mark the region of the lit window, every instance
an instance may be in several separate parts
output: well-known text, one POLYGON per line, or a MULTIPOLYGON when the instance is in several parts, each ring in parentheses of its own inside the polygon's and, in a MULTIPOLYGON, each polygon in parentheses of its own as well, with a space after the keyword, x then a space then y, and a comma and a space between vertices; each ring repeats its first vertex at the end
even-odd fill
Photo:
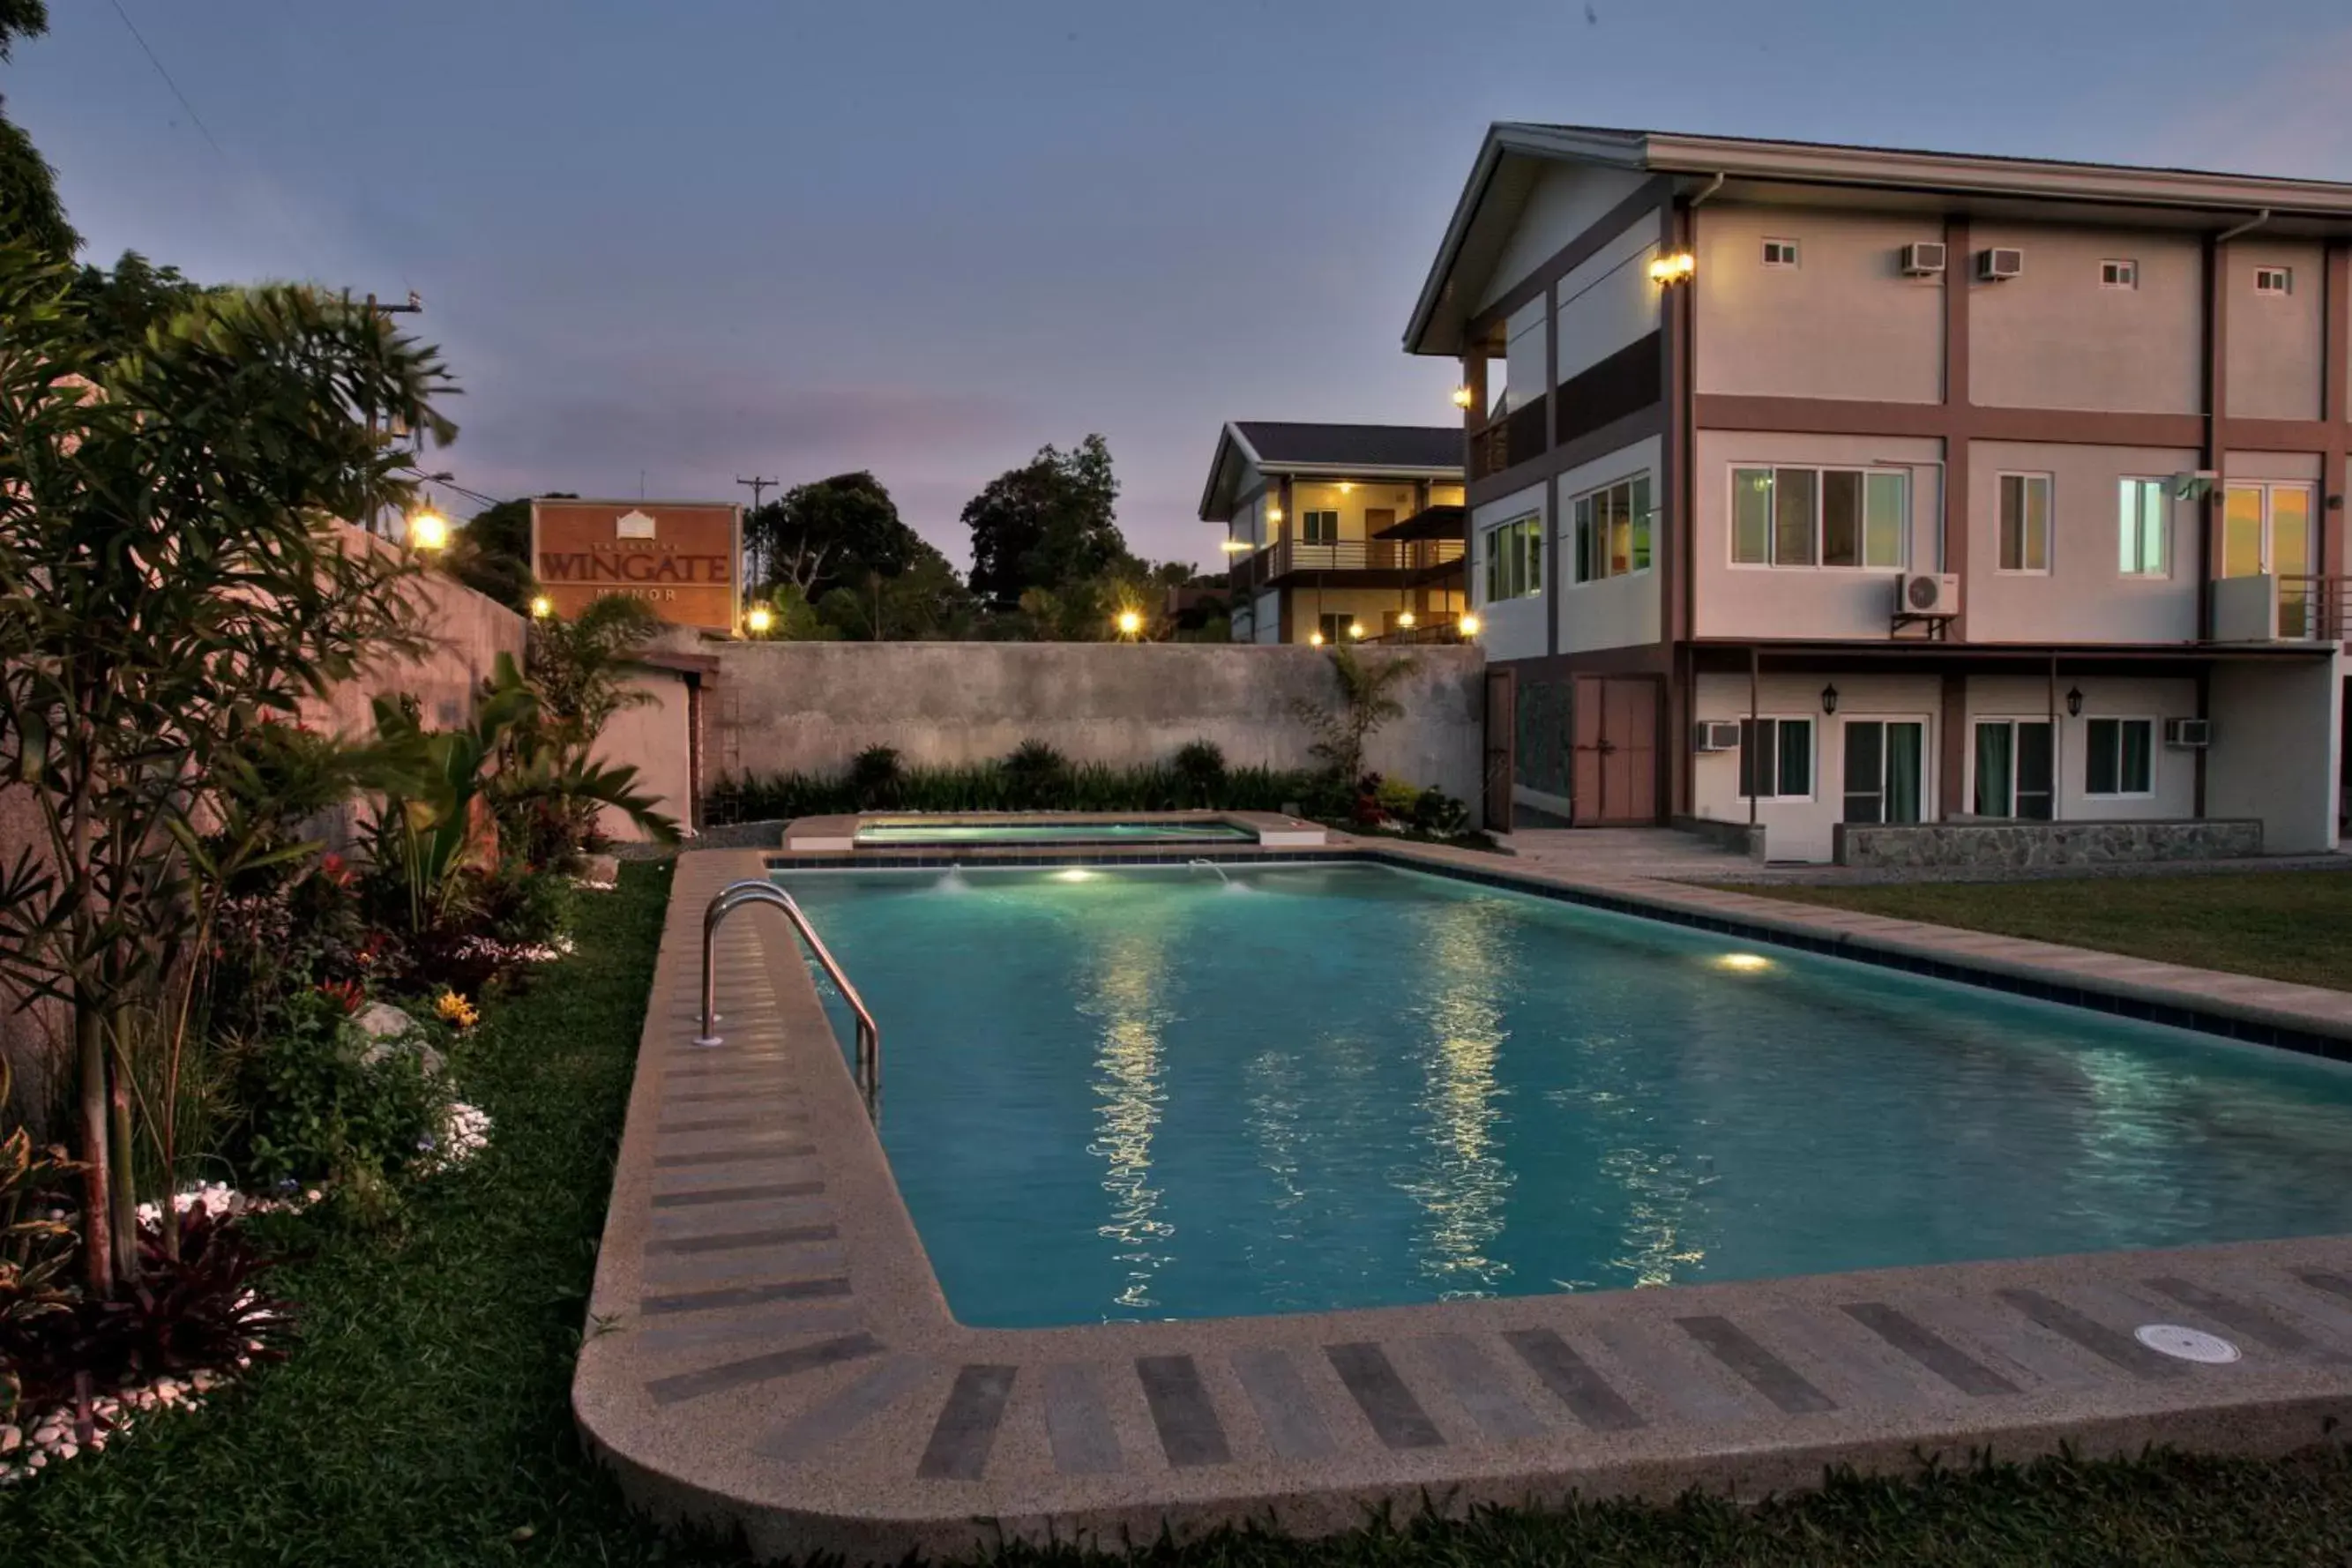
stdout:
POLYGON ((1540 515, 1531 514, 1486 529, 1485 538, 1486 601, 1490 603, 1539 594, 1542 586, 1542 527, 1540 515))
POLYGON ((2085 794, 2094 796, 2126 796, 2152 795, 2153 719, 2094 719, 2087 721, 2085 794))
POLYGON ((1793 268, 1799 265, 1799 245, 1796 240, 1781 238, 1767 238, 1762 241, 1762 265, 1767 268, 1793 268))
POLYGON ((2119 569, 2122 574, 2161 577, 2168 575, 2169 500, 2164 479, 2126 478, 2119 483, 2119 569))
POLYGON ((1583 583, 1648 570, 1651 563, 1652 511, 1650 477, 1645 473, 1577 497, 1572 502, 1574 523, 1574 581, 1583 583))
POLYGON ((2000 477, 2000 572, 2045 574, 2050 570, 2053 477, 2046 474, 2004 474, 2000 477))
POLYGON ((1902 570, 1906 562, 1910 511, 1909 473, 1897 469, 1784 468, 1732 469, 1732 557, 1735 564, 1902 570))
POLYGON ((2285 297, 2292 293, 2292 271, 2291 268, 2264 266, 2254 268, 2254 289, 2257 296, 2285 297))
POLYGON ((2136 289, 2137 280, 2137 261, 2129 259, 2105 259, 2100 262, 2100 284, 2103 289, 2136 289))
POLYGON ((1812 793, 1812 721, 1808 718, 1771 718, 1741 719, 1740 787, 1741 797, 1809 799, 1812 793))
POLYGON ((1303 542, 1309 544, 1333 544, 1339 541, 1339 512, 1335 510, 1306 510, 1301 513, 1303 542))

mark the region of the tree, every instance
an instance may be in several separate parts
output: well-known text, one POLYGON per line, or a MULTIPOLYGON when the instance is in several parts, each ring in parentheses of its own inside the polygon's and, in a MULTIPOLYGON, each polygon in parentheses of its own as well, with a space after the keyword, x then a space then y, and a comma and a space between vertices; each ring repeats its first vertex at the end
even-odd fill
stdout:
MULTIPOLYGON (((23 130, 5 117, 5 100, 0 100, 0 242, 20 242, 50 259, 68 260, 80 246, 80 237, 69 224, 56 188, 55 173, 23 130)), ((0 64, 11 60, 16 40, 41 37, 47 30, 48 19, 44 0, 0 0, 0 64)))
POLYGON ((1092 433, 1068 453, 1046 445, 1026 466, 1001 474, 965 507, 961 518, 972 535, 973 566, 970 580, 972 592, 1000 609, 1014 606, 1029 588, 1059 592, 1068 584, 1100 577, 1130 559, 1115 520, 1117 484, 1106 442, 1092 433))
POLYGON ((952 636, 965 628, 972 614, 972 598, 940 552, 927 545, 907 569, 894 577, 868 572, 863 582, 835 588, 815 605, 823 623, 853 640, 911 640, 952 636))
MULTIPOLYGON (((531 500, 522 499, 497 502, 477 514, 456 531, 445 567, 458 582, 517 611, 526 613, 537 585, 531 553, 531 500)), ((574 499, 574 492, 547 492, 543 499, 574 499)))
POLYGON ((1405 712, 1394 690, 1415 668, 1417 661, 1408 654, 1367 660, 1343 644, 1327 650, 1339 689, 1339 706, 1332 709, 1301 701, 1295 706, 1297 716, 1314 729, 1319 737, 1309 749, 1342 784, 1350 784, 1363 773, 1364 746, 1372 733, 1405 712))
POLYGON ((0 871, 0 976, 23 1002, 53 1001, 70 1023, 84 1188, 81 1219, 89 1283, 100 1295, 136 1271, 133 1085, 150 1064, 176 977, 185 975, 203 894, 189 850, 218 820, 226 766, 257 725, 283 718, 385 652, 422 649, 407 558, 335 523, 381 500, 405 501, 404 455, 371 435, 366 416, 393 416, 441 443, 456 434, 436 405, 452 388, 436 352, 402 336, 378 313, 309 289, 280 286, 205 294, 128 348, 91 316, 71 269, 21 244, 0 247, 0 777, 31 797, 41 833, 0 871))
POLYGON ((835 588, 863 585, 873 574, 893 579, 929 556, 946 568, 946 559, 903 521, 888 492, 871 472, 857 471, 799 486, 751 513, 745 525, 746 544, 756 564, 755 580, 764 586, 793 584, 813 604, 835 588))

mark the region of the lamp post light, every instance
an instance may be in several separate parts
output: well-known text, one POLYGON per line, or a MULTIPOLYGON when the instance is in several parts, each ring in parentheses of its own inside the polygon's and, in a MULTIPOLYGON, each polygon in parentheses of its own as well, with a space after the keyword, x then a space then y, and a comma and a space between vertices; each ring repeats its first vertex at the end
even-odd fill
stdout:
POLYGON ((1133 639, 1140 634, 1143 626, 1143 616, 1135 609, 1124 609, 1118 615, 1116 624, 1119 634, 1124 637, 1133 639))
POLYGON ((773 616, 772 610, 764 605, 751 606, 745 616, 746 629, 754 637, 765 637, 773 626, 773 616))
POLYGON ((530 602, 530 612, 532 618, 543 620, 551 616, 554 612, 554 605, 551 597, 543 593, 533 596, 530 602))
POLYGON ((428 504, 410 516, 406 523, 407 542, 412 549, 431 552, 437 552, 446 548, 449 542, 449 525, 447 520, 428 504))

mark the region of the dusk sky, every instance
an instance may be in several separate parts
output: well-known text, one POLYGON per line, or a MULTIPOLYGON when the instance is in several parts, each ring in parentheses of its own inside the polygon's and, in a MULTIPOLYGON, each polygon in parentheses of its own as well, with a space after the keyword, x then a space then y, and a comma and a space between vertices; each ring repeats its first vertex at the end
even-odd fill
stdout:
POLYGON ((870 467, 919 530, 964 563, 963 502, 1040 446, 1104 433, 1123 484, 1119 521, 1139 552, 1213 563, 1217 531, 1193 515, 1218 427, 1227 417, 1448 424, 1453 366, 1401 353, 1402 325, 1488 121, 1523 119, 2352 177, 2352 17, 2338 0, 2222 5, 1983 0, 1963 5, 1484 0, 1479 5, 1283 0, 767 4, 738 0, 415 0, 391 7, 280 0, 51 0, 53 30, 0 72, 8 109, 48 155, 92 259, 133 247, 208 282, 293 277, 427 300, 419 331, 442 346, 462 384, 459 442, 434 462, 493 496, 558 490, 740 500, 739 474, 800 481, 870 467), (193 119, 124 23, 126 15, 194 110, 193 119))

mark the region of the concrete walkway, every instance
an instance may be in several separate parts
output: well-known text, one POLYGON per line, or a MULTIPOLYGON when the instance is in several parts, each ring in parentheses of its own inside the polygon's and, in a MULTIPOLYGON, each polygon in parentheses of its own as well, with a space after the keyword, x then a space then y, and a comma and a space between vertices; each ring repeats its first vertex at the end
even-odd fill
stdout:
POLYGON ((1500 840, 1511 850, 1514 858, 1548 873, 1572 878, 1653 878, 1688 880, 1729 880, 1760 868, 1743 853, 1668 827, 1631 827, 1627 828, 1535 828, 1517 830, 1500 840))

